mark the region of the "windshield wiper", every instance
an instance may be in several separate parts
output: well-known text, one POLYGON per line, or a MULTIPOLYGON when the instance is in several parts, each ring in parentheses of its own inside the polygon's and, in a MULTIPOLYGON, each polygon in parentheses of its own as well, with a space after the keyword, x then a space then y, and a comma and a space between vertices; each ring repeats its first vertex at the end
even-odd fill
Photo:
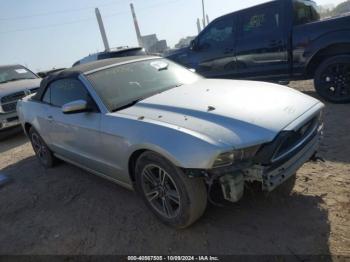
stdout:
POLYGON ((117 109, 113 109, 112 112, 114 112, 125 109, 126 108, 130 107, 134 105, 140 101, 146 98, 140 98, 135 100, 134 100, 126 104, 116 108, 117 109))
POLYGON ((155 93, 150 94, 147 96, 136 99, 126 104, 116 108, 111 111, 114 112, 130 107, 134 105, 142 100, 143 100, 154 95, 162 93, 170 89, 182 86, 183 84, 184 83, 180 83, 175 85, 174 85, 167 88, 163 90, 155 92, 155 93))

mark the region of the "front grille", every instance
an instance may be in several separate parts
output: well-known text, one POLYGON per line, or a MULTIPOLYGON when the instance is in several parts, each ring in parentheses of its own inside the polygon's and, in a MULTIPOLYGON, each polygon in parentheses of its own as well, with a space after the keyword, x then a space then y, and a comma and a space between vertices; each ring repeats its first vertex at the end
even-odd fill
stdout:
POLYGON ((314 117, 298 129, 298 130, 290 132, 288 134, 281 142, 275 151, 272 158, 272 162, 276 161, 284 157, 293 151, 298 149, 298 147, 302 147, 302 146, 306 141, 308 137, 312 136, 312 133, 317 132, 318 118, 319 117, 314 117))
POLYGON ((272 142, 263 144, 253 159, 256 164, 267 166, 273 166, 278 165, 287 160, 301 150, 317 133, 317 128, 319 125, 319 114, 311 119, 301 126, 298 130, 294 131, 284 131, 280 132, 272 142))
POLYGON ((5 96, 1 98, 1 103, 6 103, 14 101, 17 101, 22 98, 26 95, 24 91, 19 91, 21 92, 18 92, 5 96))
POLYGON ((20 91, 3 97, 0 99, 1 103, 2 111, 6 113, 12 112, 16 110, 17 101, 21 99, 26 96, 26 93, 24 91, 20 91))
POLYGON ((2 105, 2 108, 5 113, 11 112, 16 110, 17 101, 15 102, 14 102, 2 105))
POLYGON ((11 122, 16 121, 20 118, 16 117, 10 117, 12 118, 7 118, 7 122, 11 122))

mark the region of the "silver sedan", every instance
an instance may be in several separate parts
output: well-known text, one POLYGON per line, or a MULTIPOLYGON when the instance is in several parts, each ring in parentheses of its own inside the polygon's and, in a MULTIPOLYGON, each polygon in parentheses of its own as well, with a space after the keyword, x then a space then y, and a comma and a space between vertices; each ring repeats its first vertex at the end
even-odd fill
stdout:
POLYGON ((170 61, 157 57, 127 57, 93 62, 62 71, 43 80, 37 94, 25 98, 18 103, 17 109, 22 126, 29 137, 39 161, 46 167, 52 167, 57 157, 128 188, 136 190, 155 215, 166 224, 179 228, 187 227, 197 220, 205 210, 208 200, 214 202, 239 201, 243 195, 245 183, 259 184, 260 190, 290 193, 294 184, 296 171, 316 153, 322 131, 322 102, 287 87, 261 82, 206 79, 170 61), (212 191, 221 193, 213 199, 212 191))

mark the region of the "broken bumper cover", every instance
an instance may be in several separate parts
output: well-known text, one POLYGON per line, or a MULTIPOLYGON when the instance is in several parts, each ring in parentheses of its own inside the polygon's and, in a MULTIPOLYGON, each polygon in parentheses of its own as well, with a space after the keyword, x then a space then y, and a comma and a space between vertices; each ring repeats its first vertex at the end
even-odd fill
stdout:
POLYGON ((281 165, 272 169, 268 167, 263 169, 262 170, 262 184, 263 190, 271 191, 284 182, 289 178, 296 173, 296 171, 316 153, 319 147, 320 135, 321 134, 317 133, 312 140, 309 141, 300 151, 287 161, 281 165))

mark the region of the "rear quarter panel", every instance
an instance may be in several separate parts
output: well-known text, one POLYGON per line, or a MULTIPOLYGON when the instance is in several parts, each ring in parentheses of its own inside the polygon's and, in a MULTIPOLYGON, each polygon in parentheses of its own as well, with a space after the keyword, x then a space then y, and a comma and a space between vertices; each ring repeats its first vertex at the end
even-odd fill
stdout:
POLYGON ((350 16, 344 16, 344 17, 328 19, 302 25, 294 26, 293 31, 293 73, 297 75, 300 74, 304 74, 306 68, 308 64, 317 52, 323 49, 335 44, 346 43, 350 43, 350 16))

